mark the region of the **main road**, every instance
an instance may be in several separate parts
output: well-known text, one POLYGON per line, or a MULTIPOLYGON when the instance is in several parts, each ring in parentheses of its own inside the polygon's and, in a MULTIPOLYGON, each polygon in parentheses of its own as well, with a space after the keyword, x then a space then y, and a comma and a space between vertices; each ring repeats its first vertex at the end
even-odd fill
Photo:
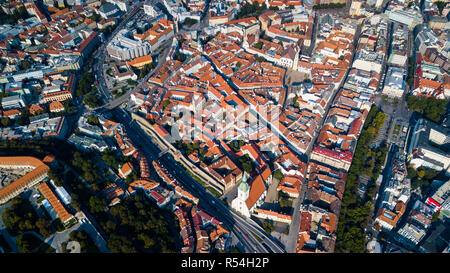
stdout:
POLYGON ((270 237, 255 223, 250 219, 245 219, 225 206, 221 201, 213 196, 197 181, 193 178, 167 153, 159 157, 159 149, 150 136, 146 134, 136 122, 123 109, 117 108, 111 111, 115 118, 124 125, 129 137, 144 154, 150 160, 158 160, 168 170, 171 175, 181 183, 183 187, 199 198, 199 206, 203 208, 210 213, 220 219, 239 240, 243 245, 245 252, 254 253, 265 253, 269 252, 280 253, 286 252, 275 239, 270 237), (262 239, 260 243, 253 234, 262 239))
POLYGON ((139 3, 133 10, 126 14, 124 18, 111 34, 107 40, 98 48, 94 55, 96 62, 93 68, 93 72, 97 81, 96 84, 101 94, 104 99, 105 104, 95 109, 103 108, 108 109, 112 109, 120 105, 124 102, 128 100, 130 94, 142 88, 142 87, 155 72, 164 64, 167 57, 170 51, 173 40, 173 38, 169 39, 162 44, 160 47, 165 49, 159 54, 157 66, 149 73, 143 78, 138 81, 138 85, 132 90, 121 96, 115 99, 112 96, 106 84, 105 79, 103 73, 103 68, 105 59, 107 54, 106 50, 106 46, 117 33, 126 26, 127 23, 140 12, 143 3, 139 3))
POLYGON ((99 48, 94 52, 93 57, 96 61, 96 62, 93 68, 93 72, 97 81, 96 85, 97 85, 101 95, 106 101, 114 99, 108 90, 108 89, 103 76, 103 67, 106 56, 106 47, 109 43, 116 35, 119 31, 123 29, 130 20, 137 14, 141 11, 141 7, 143 6, 143 2, 139 2, 134 9, 125 14, 121 21, 114 30, 105 41, 103 41, 99 48))

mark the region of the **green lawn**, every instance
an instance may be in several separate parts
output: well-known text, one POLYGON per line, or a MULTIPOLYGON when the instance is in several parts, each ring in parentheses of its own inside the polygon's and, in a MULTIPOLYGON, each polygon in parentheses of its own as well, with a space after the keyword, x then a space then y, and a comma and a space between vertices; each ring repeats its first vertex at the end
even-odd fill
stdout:
POLYGON ((74 217, 73 219, 71 219, 68 223, 64 225, 65 227, 65 229, 67 229, 73 226, 77 223, 77 221, 74 217))
POLYGON ((399 125, 395 125, 394 129, 393 134, 398 135, 401 128, 399 125))
POLYGON ((217 198, 220 199, 221 195, 218 191, 213 188, 209 186, 205 188, 213 195, 217 198))
POLYGON ((256 240, 259 240, 257 241, 261 243, 263 240, 261 238, 251 231, 250 232, 256 240))
POLYGON ((182 164, 180 165, 185 169, 188 174, 200 183, 201 183, 202 186, 205 186, 205 184, 200 178, 195 175, 188 169, 182 164))

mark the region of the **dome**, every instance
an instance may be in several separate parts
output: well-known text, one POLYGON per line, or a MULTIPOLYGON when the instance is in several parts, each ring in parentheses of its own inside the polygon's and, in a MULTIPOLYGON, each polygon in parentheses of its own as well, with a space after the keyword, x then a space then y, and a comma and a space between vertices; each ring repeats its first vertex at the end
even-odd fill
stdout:
POLYGON ((243 192, 247 192, 249 191, 249 187, 248 183, 244 182, 243 182, 239 185, 238 190, 243 192))

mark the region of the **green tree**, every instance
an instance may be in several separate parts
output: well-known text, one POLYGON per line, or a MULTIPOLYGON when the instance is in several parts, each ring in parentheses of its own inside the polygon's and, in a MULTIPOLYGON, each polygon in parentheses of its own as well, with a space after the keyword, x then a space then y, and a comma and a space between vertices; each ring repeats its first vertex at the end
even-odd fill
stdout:
POLYGON ((6 117, 1 119, 1 123, 3 127, 8 127, 12 125, 12 121, 8 118, 6 117))
POLYGON ((36 227, 39 229, 39 233, 45 238, 46 238, 52 235, 52 233, 50 229, 50 225, 48 221, 46 219, 40 218, 36 221, 36 227))
POLYGON ((446 100, 440 100, 433 97, 428 98, 424 96, 417 97, 417 96, 410 95, 407 99, 407 102, 409 109, 420 113, 424 115, 424 117, 434 122, 439 122, 444 114, 446 113, 446 108, 448 101, 446 100))
POLYGON ((33 251, 33 250, 29 241, 24 238, 24 236, 20 236, 16 238, 16 243, 18 248, 21 253, 32 253, 33 251))
POLYGON ((260 41, 256 43, 252 46, 258 49, 262 49, 263 45, 264 44, 260 41))
POLYGON ((271 234, 274 230, 274 226, 272 221, 270 220, 264 220, 262 224, 263 229, 265 230, 267 234, 271 234))
POLYGON ((96 212, 102 212, 104 211, 106 206, 106 202, 105 199, 99 197, 93 196, 91 196, 89 200, 89 204, 91 211, 95 213, 96 212))
POLYGON ((177 52, 176 50, 174 59, 180 61, 180 62, 184 62, 187 58, 187 56, 186 55, 181 53, 178 50, 177 52))
POLYGON ((22 60, 20 61, 19 61, 18 65, 21 71, 22 70, 29 70, 27 69, 31 68, 32 65, 30 61, 28 60, 22 60))
POLYGON ((446 2, 442 1, 436 1, 435 4, 437 5, 439 12, 439 13, 441 16, 444 8, 445 8, 446 4, 446 2))
POLYGON ((188 26, 189 27, 190 27, 195 24, 198 23, 198 20, 194 19, 188 17, 188 18, 185 19, 184 24, 188 26))
POLYGON ((167 108, 169 105, 170 104, 170 100, 164 100, 163 103, 163 109, 167 108))
POLYGON ((256 59, 256 60, 261 63, 262 62, 266 62, 266 59, 265 58, 261 56, 257 56, 256 59))
POLYGON ((145 77, 145 76, 151 72, 151 70, 155 68, 155 64, 153 62, 149 64, 146 64, 139 72, 139 79, 141 79, 145 77))
POLYGON ((27 106, 23 108, 21 113, 20 115, 16 120, 16 121, 18 124, 23 126, 28 124, 30 123, 29 116, 30 116, 29 111, 29 107, 27 106))
POLYGON ((61 174, 55 172, 54 170, 50 169, 47 174, 48 177, 54 182, 56 186, 62 186, 64 181, 62 177, 61 179, 61 174))
POLYGON ((110 238, 109 238, 107 242, 107 246, 112 252, 113 253, 137 253, 137 249, 133 246, 132 242, 125 237, 125 236, 114 234, 112 234, 110 238))
POLYGON ((281 180, 283 177, 283 175, 280 169, 278 169, 273 172, 273 177, 280 181, 281 181, 281 180))
POLYGON ((418 172, 417 170, 417 175, 419 179, 422 179, 425 175, 425 170, 419 170, 418 172))
POLYGON ((91 114, 92 115, 88 115, 88 123, 92 124, 93 125, 98 125, 100 124, 98 116, 95 116, 91 114))
POLYGON ((83 101, 85 104, 91 108, 95 108, 101 105, 101 100, 94 94, 90 93, 84 97, 83 101))
POLYGON ((431 222, 432 220, 432 222, 436 222, 438 220, 440 213, 440 211, 435 212, 432 216, 431 222))

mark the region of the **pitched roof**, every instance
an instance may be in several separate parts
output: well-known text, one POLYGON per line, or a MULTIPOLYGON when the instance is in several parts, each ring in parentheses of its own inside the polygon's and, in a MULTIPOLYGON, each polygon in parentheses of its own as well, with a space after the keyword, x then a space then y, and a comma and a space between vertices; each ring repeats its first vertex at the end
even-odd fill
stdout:
POLYGON ((132 167, 131 163, 128 162, 124 164, 123 165, 120 170, 121 174, 124 174, 122 175, 127 176, 133 169, 133 165, 132 167))
POLYGON ((61 111, 59 110, 64 110, 64 105, 59 101, 53 101, 55 102, 51 102, 49 106, 50 112, 61 111))
POLYGON ((0 157, 0 165, 21 166, 27 167, 31 166, 35 168, 34 169, 18 179, 6 186, 0 189, 0 201, 7 200, 11 195, 11 194, 24 188, 38 179, 45 173, 49 172, 49 167, 39 160, 33 157, 0 157))
POLYGON ((259 174, 251 183, 250 187, 250 191, 248 199, 246 200, 246 204, 249 210, 250 209, 251 209, 261 196, 266 190, 264 183, 261 176, 259 174))
POLYGON ((46 182, 42 182, 38 187, 39 190, 49 202, 50 204, 56 212, 58 216, 61 220, 63 222, 65 222, 74 216, 68 212, 59 199, 55 193, 54 193, 46 182))

